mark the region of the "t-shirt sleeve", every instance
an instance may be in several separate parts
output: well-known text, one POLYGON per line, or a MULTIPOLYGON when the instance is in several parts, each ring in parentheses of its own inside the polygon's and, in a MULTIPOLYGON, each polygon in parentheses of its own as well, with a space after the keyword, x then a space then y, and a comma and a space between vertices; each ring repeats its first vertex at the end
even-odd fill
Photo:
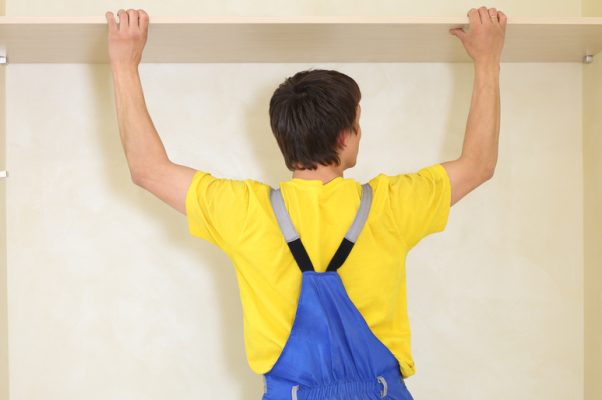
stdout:
POLYGON ((446 227, 451 206, 451 187, 449 177, 444 167, 439 163, 421 169, 414 173, 403 174, 390 177, 389 184, 389 202, 393 216, 409 249, 415 246, 421 239, 430 234, 442 231, 446 227))
POLYGON ((196 170, 187 192, 185 202, 189 233, 193 236, 204 239, 226 251, 237 242, 241 230, 246 220, 249 200, 249 187, 246 181, 222 178, 217 178, 206 172, 196 170))

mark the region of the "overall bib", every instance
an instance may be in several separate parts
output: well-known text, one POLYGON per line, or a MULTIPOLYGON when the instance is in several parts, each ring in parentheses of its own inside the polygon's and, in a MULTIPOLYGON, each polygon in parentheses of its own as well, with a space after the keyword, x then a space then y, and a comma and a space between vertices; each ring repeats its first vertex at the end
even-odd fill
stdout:
POLYGON ((291 331, 284 348, 271 370, 263 375, 265 387, 262 400, 369 400, 374 399, 413 400, 400 373, 398 361, 392 353, 373 333, 347 293, 337 270, 344 263, 359 235, 369 214, 372 198, 372 191, 369 184, 363 184, 360 206, 353 222, 325 272, 316 272, 293 224, 279 189, 271 189, 270 196, 272 207, 283 235, 302 273, 301 290, 291 331))

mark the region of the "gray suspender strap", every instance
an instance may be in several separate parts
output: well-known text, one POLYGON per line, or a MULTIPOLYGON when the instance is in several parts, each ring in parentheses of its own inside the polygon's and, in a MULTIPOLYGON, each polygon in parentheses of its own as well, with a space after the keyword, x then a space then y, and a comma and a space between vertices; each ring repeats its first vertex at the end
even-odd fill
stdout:
MULTIPOLYGON (((284 201, 280 189, 276 189, 270 188, 270 199, 273 210, 281 230, 290 249, 298 265, 302 271, 310 271, 314 270, 313 266, 309 257, 292 222, 290 215, 286 209, 284 201)), ((359 208, 353 222, 347 232, 344 238, 327 268, 327 271, 336 271, 343 263, 349 254, 353 246, 357 240, 366 221, 370 210, 372 199, 372 190, 369 184, 367 183, 362 185, 362 194, 359 208)))
POLYGON ((354 243, 356 242, 359 235, 366 222, 370 209, 372 200, 372 190, 370 185, 367 183, 362 185, 362 195, 359 208, 354 220, 352 224, 346 233, 345 238, 354 243))
POLYGON ((285 204, 280 189, 276 189, 270 188, 270 199, 274 213, 276 217, 281 230, 290 249, 299 267, 303 271, 313 271, 314 269, 307 253, 301 242, 298 234, 295 229, 289 214, 286 209, 285 204))
POLYGON ((276 189, 270 188, 270 198, 273 210, 276 217, 281 230, 285 238, 286 242, 290 242, 299 238, 299 237, 293 224, 289 214, 286 209, 286 207, 280 189, 276 189))

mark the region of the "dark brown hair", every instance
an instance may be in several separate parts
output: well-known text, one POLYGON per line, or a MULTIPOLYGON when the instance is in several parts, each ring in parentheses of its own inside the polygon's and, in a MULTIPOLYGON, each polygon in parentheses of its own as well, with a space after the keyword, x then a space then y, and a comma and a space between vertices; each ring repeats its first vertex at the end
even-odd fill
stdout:
POLYGON ((287 168, 292 171, 296 169, 317 169, 317 164, 328 165, 333 163, 340 164, 338 153, 338 137, 341 132, 350 129, 356 134, 358 133, 354 125, 358 104, 361 98, 361 93, 358 85, 352 78, 340 72, 333 70, 312 69, 299 72, 282 82, 274 92, 270 101, 269 110, 271 129, 283 154, 287 168))

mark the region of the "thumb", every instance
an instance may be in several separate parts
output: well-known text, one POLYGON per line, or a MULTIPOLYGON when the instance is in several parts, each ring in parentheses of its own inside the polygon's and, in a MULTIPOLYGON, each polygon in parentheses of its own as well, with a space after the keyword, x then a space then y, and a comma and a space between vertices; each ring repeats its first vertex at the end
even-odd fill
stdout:
POLYGON ((449 30, 450 34, 451 34, 457 37, 463 42, 466 35, 466 32, 462 29, 464 28, 455 28, 449 30))

